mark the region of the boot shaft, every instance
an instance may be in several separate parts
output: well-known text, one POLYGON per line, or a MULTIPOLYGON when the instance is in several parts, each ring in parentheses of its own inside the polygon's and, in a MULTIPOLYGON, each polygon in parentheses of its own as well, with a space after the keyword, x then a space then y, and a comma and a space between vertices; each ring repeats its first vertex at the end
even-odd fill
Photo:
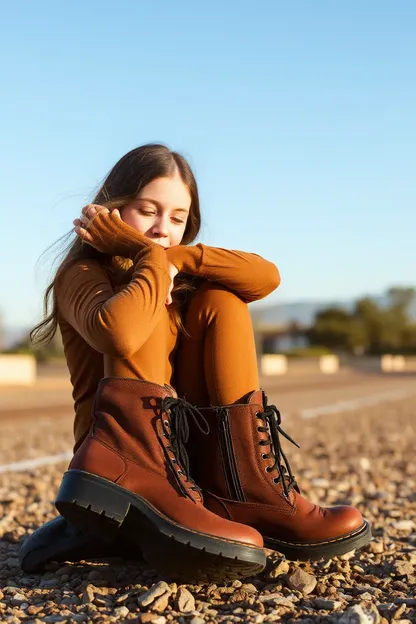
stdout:
POLYGON ((246 404, 234 404, 220 407, 200 408, 208 421, 210 429, 209 435, 205 439, 193 430, 189 451, 192 475, 202 488, 220 497, 236 501, 276 505, 276 494, 283 509, 290 507, 295 500, 292 490, 286 495, 276 463, 275 452, 272 443, 270 426, 265 415, 266 400, 263 391, 256 391, 249 396, 246 404))
POLYGON ((219 515, 254 527, 262 533, 268 545, 289 555, 302 558, 325 556, 344 552, 368 541, 369 530, 359 511, 353 507, 341 506, 325 509, 308 500, 301 495, 281 445, 281 436, 298 446, 280 427, 280 413, 274 405, 267 405, 267 398, 260 390, 249 395, 246 403, 201 409, 208 419, 211 433, 205 442, 193 433, 192 442, 194 446, 190 448, 191 473, 203 490, 205 505, 219 515))
POLYGON ((93 409, 93 420, 90 432, 74 456, 69 468, 85 470, 123 484, 133 476, 135 482, 149 482, 155 479, 155 486, 161 480, 179 490, 182 496, 186 496, 195 501, 202 501, 201 493, 187 477, 173 447, 175 437, 177 440, 175 421, 180 418, 177 408, 181 409, 181 402, 177 399, 175 391, 171 387, 134 379, 109 377, 102 379, 98 387, 93 409))
MULTIPOLYGON (((119 378, 104 378, 100 383, 97 392, 93 410, 94 425, 93 426, 94 436, 119 453, 126 459, 141 464, 145 468, 166 476, 165 456, 164 449, 161 443, 162 432, 161 421, 163 417, 161 409, 163 399, 168 396, 175 396, 172 388, 140 380, 119 378)), ((165 420, 169 417, 165 413, 165 420)))

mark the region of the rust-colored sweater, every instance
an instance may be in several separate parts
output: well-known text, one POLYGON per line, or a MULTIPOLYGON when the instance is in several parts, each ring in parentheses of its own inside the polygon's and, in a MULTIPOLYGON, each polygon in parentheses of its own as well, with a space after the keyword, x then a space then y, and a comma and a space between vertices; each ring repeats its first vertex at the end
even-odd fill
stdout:
POLYGON ((254 254, 211 247, 200 244, 193 246, 177 246, 166 250, 139 233, 112 214, 102 213, 93 220, 89 229, 95 240, 103 241, 99 249, 113 257, 113 268, 110 272, 95 259, 85 259, 77 261, 58 274, 55 289, 58 311, 58 319, 73 390, 75 415, 74 432, 77 448, 89 430, 93 401, 99 380, 104 376, 116 376, 146 379, 162 385, 171 383, 173 370, 173 357, 178 335, 177 329, 170 316, 165 302, 171 281, 167 263, 173 263, 180 272, 218 282, 232 290, 246 302, 251 302, 265 297, 279 285, 280 277, 275 265, 254 254), (128 272, 116 262, 119 257, 130 258, 132 266, 128 272))

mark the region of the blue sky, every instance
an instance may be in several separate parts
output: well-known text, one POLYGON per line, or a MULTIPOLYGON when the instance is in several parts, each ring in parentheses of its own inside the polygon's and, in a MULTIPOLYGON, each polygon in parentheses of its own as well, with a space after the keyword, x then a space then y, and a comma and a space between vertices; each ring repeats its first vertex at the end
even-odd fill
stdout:
POLYGON ((238 1, 202 3, 160 0, 156 3, 136 1, 76 0, 69 3, 44 0, 3 4, 0 31, 1 97, 0 101, 1 283, 0 309, 6 325, 34 324, 41 311, 42 295, 51 269, 49 260, 36 267, 41 252, 72 227, 72 222, 114 163, 127 151, 145 142, 164 142, 190 159, 200 187, 204 224, 200 239, 207 244, 256 252, 279 265, 283 284, 265 302, 344 299, 367 293, 379 294, 392 284, 416 285, 416 212, 415 169, 416 134, 415 37, 416 4, 412 0, 390 1, 238 1))

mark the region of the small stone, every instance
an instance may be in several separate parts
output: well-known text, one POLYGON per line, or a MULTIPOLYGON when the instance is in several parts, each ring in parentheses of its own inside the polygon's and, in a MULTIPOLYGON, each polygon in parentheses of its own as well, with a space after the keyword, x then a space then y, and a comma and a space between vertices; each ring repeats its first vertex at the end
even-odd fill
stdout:
POLYGON ((363 607, 360 605, 355 605, 346 610, 342 615, 339 620, 339 624, 377 624, 379 620, 379 615, 378 620, 375 613, 371 611, 371 612, 364 611, 363 607))
POLYGON ((56 578, 52 579, 46 579, 42 580, 40 584, 40 588, 45 589, 51 589, 56 587, 58 582, 56 578))
POLYGON ((286 561, 281 561, 278 565, 269 572, 268 577, 271 578, 276 578, 281 575, 286 574, 288 573, 289 569, 289 563, 286 561))
POLYGON ((360 601, 371 601, 372 599, 372 593, 371 593, 367 591, 362 593, 359 595, 360 601))
POLYGON ((299 568, 289 576, 288 581, 288 585, 290 589, 299 591, 304 594, 308 594, 312 592, 316 586, 317 582, 316 577, 312 574, 310 574, 299 568))
POLYGON ((140 618, 140 622, 144 623, 159 624, 165 624, 167 618, 163 616, 159 616, 152 613, 143 613, 140 618))
POLYGON ((327 600, 320 598, 316 598, 314 601, 314 605, 315 605, 317 609, 327 610, 331 611, 336 609, 340 607, 342 605, 341 601, 337 601, 327 600))
POLYGON ((76 570, 76 568, 74 566, 70 565, 65 565, 63 566, 57 570, 56 570, 55 574, 56 576, 69 575, 69 576, 73 574, 76 570))
POLYGON ((124 618, 128 615, 130 611, 129 610, 126 606, 123 606, 115 608, 113 612, 115 617, 120 618, 124 618))
POLYGON ((205 620, 197 616, 195 616, 190 620, 189 624, 205 624, 205 620))
POLYGON ((241 590, 238 590, 232 595, 230 599, 233 603, 242 602, 246 602, 250 599, 251 595, 247 592, 243 590, 239 589, 241 590))
POLYGON ((406 609, 406 604, 404 603, 403 602, 396 610, 395 605, 391 615, 391 619, 394 620, 399 620, 401 615, 403 614, 406 609))
POLYGON ((254 584, 250 583, 247 583, 242 585, 241 589, 247 592, 248 593, 257 593, 258 591, 258 590, 254 584))
POLYGON ((26 601, 26 599, 23 595, 19 593, 15 593, 11 598, 9 603, 15 606, 19 606, 26 601))
POLYGON ((416 526, 414 521, 412 520, 399 520, 401 521, 394 522, 392 526, 397 530, 400 531, 412 531, 415 527, 416 526))
POLYGON ((154 602, 157 598, 167 593, 168 599, 171 594, 171 590, 168 584, 164 581, 160 581, 154 585, 147 591, 142 594, 137 598, 137 602, 140 607, 144 607, 148 606, 154 602))
POLYGON ((414 572, 414 568, 413 564, 407 561, 397 561, 393 563, 393 570, 396 575, 401 576, 408 576, 413 574, 414 572))
POLYGON ((316 593, 321 596, 325 594, 327 589, 327 587, 325 583, 319 582, 316 587, 316 593))
POLYGON ((195 610, 195 600, 193 595, 184 587, 179 587, 176 596, 175 602, 177 610, 183 613, 193 611, 195 610))
POLYGON ((380 554, 384 552, 384 545, 382 541, 373 540, 368 544, 367 548, 368 552, 375 554, 380 554))
POLYGON ((359 461, 359 464, 361 468, 365 471, 369 471, 371 468, 371 462, 368 458, 364 457, 361 457, 359 461))
POLYGON ((115 583, 117 581, 115 572, 113 569, 101 566, 99 569, 92 570, 88 575, 88 581, 96 581, 105 582, 111 584, 115 583))
POLYGON ((94 588, 95 587, 89 584, 85 589, 82 598, 82 602, 83 604, 87 604, 93 602, 95 597, 94 588))
POLYGON ((165 611, 169 603, 169 599, 171 594, 166 593, 162 595, 158 597, 157 597, 151 605, 151 609, 158 612, 162 612, 165 611))
POLYGON ((124 593, 119 596, 115 598, 115 603, 118 604, 122 603, 129 599, 130 598, 130 594, 128 593, 124 593))
POLYGON ((42 612, 44 607, 43 606, 31 605, 30 605, 26 611, 26 614, 31 616, 35 616, 41 612, 42 612))
POLYGON ((292 608, 294 607, 294 603, 288 598, 283 596, 279 593, 272 593, 270 594, 266 594, 259 597, 258 600, 262 603, 273 603, 274 605, 283 606, 287 607, 292 608))
POLYGON ((322 488, 326 489, 330 487, 330 483, 327 479, 323 478, 314 478, 312 479, 311 480, 311 485, 314 487, 318 488, 322 488))

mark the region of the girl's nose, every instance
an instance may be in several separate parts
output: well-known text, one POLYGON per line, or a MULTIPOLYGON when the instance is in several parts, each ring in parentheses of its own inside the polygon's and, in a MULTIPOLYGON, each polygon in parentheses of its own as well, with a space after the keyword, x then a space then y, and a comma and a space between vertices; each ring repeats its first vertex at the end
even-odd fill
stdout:
POLYGON ((161 218, 155 222, 155 223, 153 227, 153 232, 161 236, 168 236, 169 232, 167 219, 161 218))

